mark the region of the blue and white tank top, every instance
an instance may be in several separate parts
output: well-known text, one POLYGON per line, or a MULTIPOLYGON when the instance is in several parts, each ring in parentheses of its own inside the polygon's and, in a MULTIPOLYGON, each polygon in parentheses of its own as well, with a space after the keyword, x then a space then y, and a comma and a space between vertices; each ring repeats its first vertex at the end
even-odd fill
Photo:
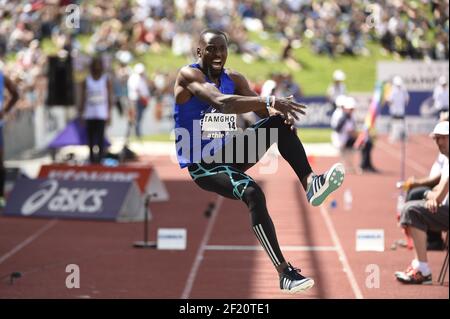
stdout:
MULTIPOLYGON (((201 123, 206 114, 215 112, 216 110, 206 102, 202 101, 193 95, 185 104, 175 104, 174 110, 175 130, 175 140, 177 151, 177 157, 180 167, 184 168, 193 163, 197 163, 201 161, 206 149, 207 156, 212 156, 225 145, 226 135, 218 138, 212 137, 208 137, 202 134, 201 123)), ((233 81, 223 70, 220 76, 220 85, 217 87, 222 94, 234 94, 235 90, 235 86, 233 81)), ((189 65, 191 67, 201 69, 198 63, 189 65)), ((208 83, 214 83, 205 76, 208 83)))

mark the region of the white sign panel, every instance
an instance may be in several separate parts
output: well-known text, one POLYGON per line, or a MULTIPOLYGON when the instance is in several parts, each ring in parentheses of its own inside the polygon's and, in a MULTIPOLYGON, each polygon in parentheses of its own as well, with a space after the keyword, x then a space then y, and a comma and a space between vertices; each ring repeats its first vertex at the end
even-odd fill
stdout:
POLYGON ((428 62, 422 61, 404 61, 400 62, 386 61, 378 62, 377 67, 377 81, 390 81, 393 77, 398 75, 402 78, 407 89, 411 91, 433 91, 434 87, 438 84, 439 77, 443 75, 448 77, 449 69, 449 61, 432 61, 428 62))
POLYGON ((157 234, 157 249, 166 250, 185 250, 187 241, 187 230, 184 228, 159 228, 157 234))
POLYGON ((384 229, 358 229, 356 232, 356 251, 380 251, 378 252, 384 251, 384 229))

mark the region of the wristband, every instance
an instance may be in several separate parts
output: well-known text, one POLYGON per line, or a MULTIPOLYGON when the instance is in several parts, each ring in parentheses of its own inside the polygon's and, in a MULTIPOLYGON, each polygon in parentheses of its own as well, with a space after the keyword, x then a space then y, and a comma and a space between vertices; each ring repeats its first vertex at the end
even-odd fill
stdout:
POLYGON ((276 98, 273 94, 271 97, 272 97, 272 102, 271 107, 274 108, 275 106, 275 102, 276 98))
POLYGON ((266 108, 269 113, 269 110, 271 106, 271 101, 270 103, 271 96, 266 96, 266 108))

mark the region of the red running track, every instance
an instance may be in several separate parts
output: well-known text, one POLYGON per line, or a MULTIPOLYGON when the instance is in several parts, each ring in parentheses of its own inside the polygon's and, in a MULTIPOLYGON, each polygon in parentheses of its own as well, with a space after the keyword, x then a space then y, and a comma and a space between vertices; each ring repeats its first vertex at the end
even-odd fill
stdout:
MULTIPOLYGON (((153 218, 149 226, 151 236, 155 237, 158 227, 185 227, 188 233, 188 246, 186 251, 165 251, 134 249, 131 243, 142 238, 142 223, 123 223, 0 217, 0 298, 289 298, 449 298, 448 275, 443 287, 436 282, 430 286, 405 286, 395 281, 393 274, 396 270, 403 270, 412 258, 412 252, 404 248, 390 250, 391 243, 404 237, 396 223, 395 212, 397 192, 394 186, 400 175, 399 145, 391 145, 384 138, 377 141, 373 156, 375 164, 381 170, 381 174, 347 175, 344 186, 331 197, 337 202, 337 208, 331 208, 327 203, 318 209, 307 204, 304 193, 289 166, 280 158, 276 174, 262 174, 258 165, 249 172, 260 184, 265 192, 269 211, 277 230, 277 235, 286 259, 316 281, 316 286, 305 294, 289 295, 280 292, 276 272, 251 231, 249 215, 243 203, 217 197, 198 188, 187 175, 166 157, 151 157, 140 159, 153 162, 166 185, 171 196, 170 203, 152 203, 153 218), (362 228, 385 229, 385 252, 355 252, 355 231, 362 228), (65 285, 67 264, 77 264, 80 268, 81 280, 79 289, 67 289, 65 285), (367 287, 366 281, 369 274, 366 270, 374 265, 380 270, 379 287, 367 287), (343 209, 342 196, 345 189, 351 189, 353 196, 353 205, 350 211, 343 209), (209 219, 205 217, 204 212, 210 202, 217 202, 217 208, 209 219), (19 270, 23 276, 10 285, 9 274, 19 270)), ((426 176, 438 152, 426 136, 412 136, 407 146, 407 175, 426 176)), ((429 261, 436 281, 444 256, 444 252, 429 252, 429 261)), ((322 172, 339 158, 313 158, 312 164, 315 171, 322 172)))

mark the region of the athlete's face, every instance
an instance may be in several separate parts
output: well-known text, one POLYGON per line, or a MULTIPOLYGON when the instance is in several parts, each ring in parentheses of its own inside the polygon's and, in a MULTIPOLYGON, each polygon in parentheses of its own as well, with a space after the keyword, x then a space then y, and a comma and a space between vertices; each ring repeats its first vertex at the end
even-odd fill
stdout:
POLYGON ((227 49, 227 41, 223 35, 218 35, 211 33, 205 33, 199 43, 199 48, 197 48, 197 54, 201 61, 202 66, 213 76, 219 76, 225 64, 227 57, 228 52, 227 49))
POLYGON ((449 155, 449 136, 447 135, 440 135, 436 134, 433 138, 435 141, 441 153, 447 156, 449 155))

